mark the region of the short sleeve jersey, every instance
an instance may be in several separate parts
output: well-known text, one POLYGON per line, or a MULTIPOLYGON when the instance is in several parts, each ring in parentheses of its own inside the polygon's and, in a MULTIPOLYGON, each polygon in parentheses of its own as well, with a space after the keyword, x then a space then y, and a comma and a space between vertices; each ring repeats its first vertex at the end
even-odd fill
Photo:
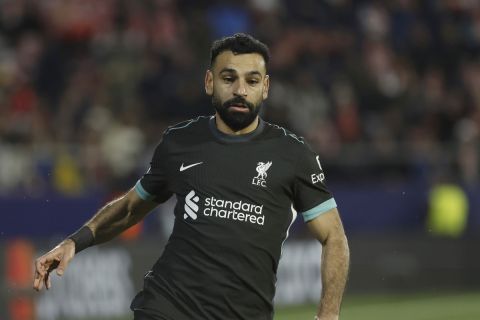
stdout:
POLYGON ((177 199, 174 228, 162 255, 145 278, 144 288, 132 302, 132 309, 163 319, 272 319, 277 267, 280 259, 282 245, 288 235, 288 231, 299 211, 306 222, 336 207, 335 201, 325 185, 325 178, 318 155, 313 152, 302 139, 280 127, 261 120, 253 133, 237 136, 227 135, 219 131, 213 117, 202 117, 179 124, 166 130, 162 140, 155 151, 150 168, 134 187, 141 199, 162 202, 174 194, 177 199))

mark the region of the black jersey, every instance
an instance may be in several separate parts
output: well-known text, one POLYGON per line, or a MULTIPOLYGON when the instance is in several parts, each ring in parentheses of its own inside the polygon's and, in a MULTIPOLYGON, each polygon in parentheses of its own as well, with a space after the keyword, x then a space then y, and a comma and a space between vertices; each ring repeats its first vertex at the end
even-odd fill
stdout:
POLYGON ((217 129, 214 116, 197 118, 166 129, 162 140, 156 149, 149 170, 136 185, 135 189, 142 199, 163 202, 174 194, 177 199, 174 228, 162 255, 145 278, 144 288, 132 302, 132 309, 146 313, 161 319, 241 319, 256 320, 273 318, 273 299, 275 291, 276 273, 283 243, 288 235, 288 230, 299 211, 307 221, 337 206, 335 201, 324 185, 325 178, 318 157, 299 137, 280 127, 261 120, 256 130, 248 134, 237 136, 226 135, 217 129))

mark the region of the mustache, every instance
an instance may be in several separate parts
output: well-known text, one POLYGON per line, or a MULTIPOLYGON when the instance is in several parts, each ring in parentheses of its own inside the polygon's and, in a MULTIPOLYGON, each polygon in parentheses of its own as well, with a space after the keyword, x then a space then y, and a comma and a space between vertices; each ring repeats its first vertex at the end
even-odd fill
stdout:
POLYGON ((253 111, 255 107, 254 107, 253 103, 251 103, 247 101, 243 98, 239 96, 237 96, 223 103, 223 108, 226 109, 227 109, 232 106, 236 105, 240 105, 246 107, 251 111, 253 111))

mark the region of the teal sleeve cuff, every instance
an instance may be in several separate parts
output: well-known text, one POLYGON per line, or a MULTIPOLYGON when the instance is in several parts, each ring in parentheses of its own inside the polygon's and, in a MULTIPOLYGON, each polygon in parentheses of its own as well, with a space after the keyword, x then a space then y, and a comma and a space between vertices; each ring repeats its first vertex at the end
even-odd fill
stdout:
POLYGON ((333 197, 332 199, 327 200, 320 204, 302 213, 305 222, 306 222, 310 221, 322 214, 332 209, 337 207, 337 205, 333 197))
POLYGON ((134 189, 140 198, 146 201, 153 201, 155 197, 146 191, 141 184, 140 179, 136 184, 134 189))

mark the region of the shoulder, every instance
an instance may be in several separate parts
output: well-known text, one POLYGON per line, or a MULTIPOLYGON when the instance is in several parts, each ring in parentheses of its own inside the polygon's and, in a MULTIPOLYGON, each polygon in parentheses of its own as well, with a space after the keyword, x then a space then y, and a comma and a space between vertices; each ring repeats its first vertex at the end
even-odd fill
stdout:
POLYGON ((277 141, 276 144, 280 147, 283 152, 291 155, 297 162, 300 161, 301 162, 305 159, 310 157, 316 153, 309 144, 305 141, 303 137, 295 134, 288 130, 278 125, 266 122, 265 123, 267 128, 267 132, 266 136, 271 139, 275 139, 277 141))
POLYGON ((304 148, 306 145, 304 138, 293 133, 287 129, 276 124, 273 124, 265 121, 265 124, 267 133, 267 137, 277 139, 283 143, 287 144, 292 145, 299 148, 304 148))
POLYGON ((200 116, 195 118, 184 121, 168 127, 163 134, 164 137, 169 136, 173 136, 185 134, 189 134, 197 130, 201 130, 207 127, 210 116, 200 116))
POLYGON ((186 145, 190 146, 194 145, 200 141, 198 140, 207 136, 208 128, 208 120, 211 118, 208 116, 199 116, 199 117, 192 119, 180 122, 176 124, 170 126, 164 131, 162 136, 156 148, 156 153, 160 153, 163 154, 167 153, 170 149, 180 145, 186 145))

